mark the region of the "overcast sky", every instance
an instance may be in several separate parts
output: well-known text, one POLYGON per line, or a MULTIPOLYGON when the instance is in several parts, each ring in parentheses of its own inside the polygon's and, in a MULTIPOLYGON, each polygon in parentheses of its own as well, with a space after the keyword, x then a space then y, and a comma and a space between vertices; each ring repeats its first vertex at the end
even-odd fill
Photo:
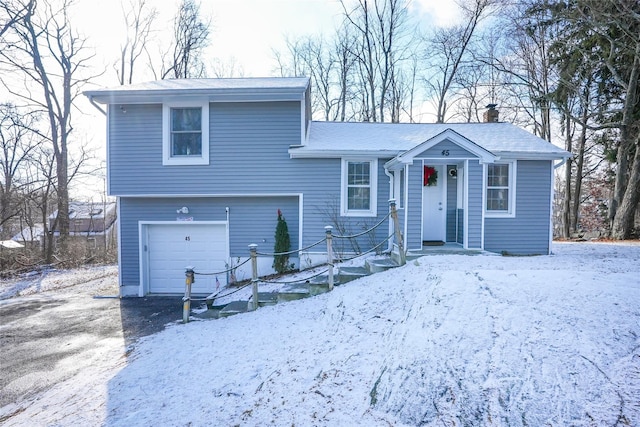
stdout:
MULTIPOLYGON (((341 21, 342 7, 339 0, 201 0, 201 14, 211 19, 210 47, 207 51, 210 61, 215 58, 227 63, 233 58, 244 71, 245 76, 255 77, 272 75, 275 65, 273 49, 283 50, 285 36, 293 37, 310 34, 331 34, 341 21)), ((102 85, 115 85, 117 81, 111 65, 117 57, 119 46, 125 35, 120 0, 82 0, 77 5, 78 22, 83 32, 97 51, 96 62, 100 62, 109 68, 106 74, 99 80, 102 85)), ((411 13, 425 27, 450 23, 456 16, 457 7, 454 0, 414 0, 409 2, 411 13)), ((159 12, 157 27, 170 30, 179 0, 148 0, 159 12)), ((161 31, 155 36, 161 38, 167 35, 168 31, 161 31)))

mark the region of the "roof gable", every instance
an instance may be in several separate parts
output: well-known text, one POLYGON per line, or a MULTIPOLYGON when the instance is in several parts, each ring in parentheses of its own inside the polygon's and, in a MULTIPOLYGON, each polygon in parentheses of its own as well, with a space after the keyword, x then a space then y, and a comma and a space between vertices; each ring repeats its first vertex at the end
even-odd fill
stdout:
POLYGON ((392 170, 403 167, 404 165, 412 163, 415 157, 421 154, 439 144, 449 141, 458 146, 475 157, 480 159, 481 163, 492 163, 499 158, 494 154, 468 139, 451 129, 446 129, 437 135, 407 151, 397 156, 385 164, 385 168, 392 170))

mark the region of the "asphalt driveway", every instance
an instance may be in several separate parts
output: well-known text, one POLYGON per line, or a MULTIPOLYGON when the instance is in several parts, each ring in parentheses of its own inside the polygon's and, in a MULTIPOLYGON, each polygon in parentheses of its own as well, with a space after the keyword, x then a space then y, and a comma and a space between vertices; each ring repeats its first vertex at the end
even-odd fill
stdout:
POLYGON ((159 332, 169 324, 182 321, 182 297, 127 298, 123 299, 111 296, 117 293, 117 288, 107 281, 117 283, 117 277, 102 277, 100 286, 93 288, 85 283, 75 289, 71 286, 64 289, 39 292, 26 296, 17 296, 0 301, 0 423, 12 414, 5 405, 15 406, 18 402, 33 396, 60 382, 82 373, 83 368, 96 365, 107 358, 126 357, 139 338, 159 332))

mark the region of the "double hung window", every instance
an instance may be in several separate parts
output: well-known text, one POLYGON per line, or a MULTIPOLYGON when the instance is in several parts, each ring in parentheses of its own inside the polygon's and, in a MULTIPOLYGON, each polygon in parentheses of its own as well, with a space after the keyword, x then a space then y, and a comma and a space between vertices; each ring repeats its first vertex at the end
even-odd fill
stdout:
POLYGON ((209 163, 209 134, 208 130, 209 122, 208 102, 200 104, 163 104, 163 165, 200 165, 209 163))
POLYGON ((487 165, 486 190, 486 211, 488 216, 513 216, 515 212, 515 162, 513 163, 497 163, 487 165))
POLYGON ((344 216, 375 216, 377 211, 376 207, 377 177, 377 160, 342 160, 342 186, 341 211, 344 216))

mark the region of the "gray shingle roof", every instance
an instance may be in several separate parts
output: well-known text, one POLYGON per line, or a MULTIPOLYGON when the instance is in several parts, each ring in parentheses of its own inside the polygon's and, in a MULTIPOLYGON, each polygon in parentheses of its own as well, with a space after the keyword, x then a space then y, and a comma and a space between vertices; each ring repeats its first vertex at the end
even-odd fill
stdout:
POLYGON ((306 146, 294 149, 301 152, 308 151, 329 153, 333 151, 348 152, 378 151, 402 153, 438 135, 448 129, 452 130, 496 155, 513 153, 518 154, 536 154, 559 158, 567 157, 568 152, 538 137, 523 129, 509 123, 455 123, 433 124, 375 123, 321 122, 313 121, 306 146))

